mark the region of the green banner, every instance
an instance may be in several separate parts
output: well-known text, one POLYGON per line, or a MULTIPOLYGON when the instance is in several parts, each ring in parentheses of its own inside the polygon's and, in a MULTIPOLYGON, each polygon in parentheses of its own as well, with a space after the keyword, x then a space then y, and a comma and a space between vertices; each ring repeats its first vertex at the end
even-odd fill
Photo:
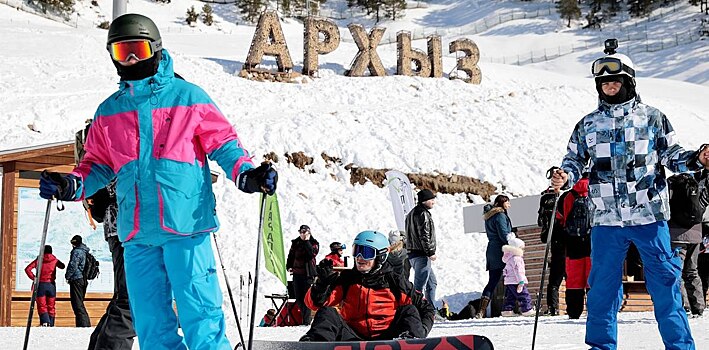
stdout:
POLYGON ((263 230, 263 245, 266 269, 280 279, 283 284, 287 286, 287 278, 285 264, 285 257, 282 230, 281 227, 279 206, 276 194, 270 196, 266 196, 263 230))

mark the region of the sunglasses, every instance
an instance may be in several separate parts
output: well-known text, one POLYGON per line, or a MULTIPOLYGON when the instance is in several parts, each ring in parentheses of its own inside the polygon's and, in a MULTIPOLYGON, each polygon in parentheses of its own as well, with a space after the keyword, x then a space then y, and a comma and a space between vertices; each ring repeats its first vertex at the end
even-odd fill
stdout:
POLYGON ((622 63, 619 59, 612 57, 606 57, 596 60, 592 65, 592 74, 595 76, 599 76, 605 72, 609 74, 618 74, 622 72, 626 72, 632 76, 636 75, 634 69, 622 63))
POLYGON ((302 234, 308 233, 311 231, 307 230, 300 230, 299 232, 302 234))
POLYGON ((151 58, 154 55, 158 48, 158 44, 145 39, 138 39, 134 40, 129 40, 116 42, 109 44, 108 49, 113 60, 121 62, 127 62, 132 56, 139 61, 151 58))
POLYGON ((352 256, 356 258, 360 257, 365 260, 372 260, 376 258, 377 254, 377 250, 374 248, 369 246, 355 245, 353 247, 353 251, 352 256))

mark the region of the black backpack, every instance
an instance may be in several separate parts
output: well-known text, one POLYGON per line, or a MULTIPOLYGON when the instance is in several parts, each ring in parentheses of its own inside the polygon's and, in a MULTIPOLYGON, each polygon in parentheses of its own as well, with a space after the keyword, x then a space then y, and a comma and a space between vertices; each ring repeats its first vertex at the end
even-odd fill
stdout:
POLYGON ((580 195, 578 192, 572 189, 570 190, 568 195, 572 195, 574 199, 572 206, 565 221, 564 231, 565 231, 567 235, 574 237, 584 237, 590 234, 591 226, 591 216, 590 209, 591 205, 589 197, 580 195))
POLYGON ((690 228, 702 222, 704 213, 707 207, 706 191, 707 191, 704 181, 698 182, 693 175, 685 173, 680 173, 672 176, 667 179, 670 190, 670 199, 669 199, 671 214, 671 221, 676 224, 685 228, 690 228))
MULTIPOLYGON (((538 211, 538 216, 537 223, 540 228, 541 226, 540 238, 542 243, 546 243, 549 231, 551 224, 552 213, 554 209, 556 198, 556 193, 551 190, 547 190, 541 193, 539 208, 538 211)), ((558 228, 557 222, 553 225, 558 228)), ((554 215, 555 221, 557 217, 554 215)))
POLYGON ((92 280, 96 278, 100 273, 99 268, 99 263, 91 253, 86 252, 86 257, 83 272, 83 277, 87 280, 92 280))

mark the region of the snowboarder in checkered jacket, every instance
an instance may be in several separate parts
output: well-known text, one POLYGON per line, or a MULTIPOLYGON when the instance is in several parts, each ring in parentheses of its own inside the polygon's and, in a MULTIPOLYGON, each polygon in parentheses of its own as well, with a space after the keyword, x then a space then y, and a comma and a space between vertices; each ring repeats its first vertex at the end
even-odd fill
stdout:
POLYGON ((585 167, 589 168, 589 195, 592 205, 592 266, 589 281, 590 290, 587 299, 586 343, 593 349, 617 350, 617 314, 622 298, 622 265, 630 242, 634 243, 640 252, 646 271, 646 286, 653 300, 656 319, 665 349, 695 349, 679 289, 681 261, 671 248, 667 221, 670 217, 667 186, 663 166, 675 173, 696 170, 709 165, 709 148, 703 147, 698 151, 687 151, 677 144, 675 132, 668 119, 661 111, 642 102, 636 91, 635 73, 632 61, 625 55, 615 53, 616 46, 611 48, 606 41, 606 55, 593 62, 592 70, 600 100, 598 108, 578 122, 571 136, 561 167, 552 177, 552 186, 556 190, 570 187, 580 179, 585 167))

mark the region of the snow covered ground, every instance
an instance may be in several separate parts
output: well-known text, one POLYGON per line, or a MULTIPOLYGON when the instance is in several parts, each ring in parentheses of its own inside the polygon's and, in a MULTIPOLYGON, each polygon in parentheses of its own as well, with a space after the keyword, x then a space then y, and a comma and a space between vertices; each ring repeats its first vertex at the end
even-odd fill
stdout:
MULTIPOLYGON (((394 169, 406 172, 460 174, 488 181, 515 197, 536 194, 548 184, 543 171, 561 161, 571 129, 582 116, 596 108, 596 92, 588 71, 591 61, 601 54, 605 32, 579 30, 576 22, 569 30, 556 14, 533 19, 508 22, 469 37, 479 45, 483 58, 524 54, 534 49, 593 42, 595 46, 555 60, 522 67, 481 61, 482 85, 469 85, 459 81, 402 77, 350 78, 342 76, 357 52, 356 46, 345 39, 335 52, 320 57, 320 77, 304 84, 257 83, 236 77, 247 55, 255 27, 231 22, 237 17, 232 6, 215 5, 216 27, 182 25, 185 10, 193 4, 199 9, 203 4, 189 0, 175 0, 168 6, 142 0, 131 0, 128 10, 150 15, 162 30, 164 46, 174 55, 176 72, 206 89, 235 127, 245 147, 251 150, 257 163, 267 153, 304 152, 315 159, 305 172, 282 160, 275 165, 279 171, 279 199, 287 250, 299 224, 308 224, 323 247, 336 240, 349 244, 360 230, 373 229, 385 232, 396 228, 387 191, 370 184, 351 186, 345 165, 394 169), (326 165, 320 154, 341 158, 341 164, 326 165)), ((110 0, 101 0, 97 9, 83 2, 77 28, 45 20, 0 4, 0 104, 3 108, 4 132, 0 134, 0 150, 71 140, 103 99, 116 89, 117 77, 105 49, 105 32, 94 25, 110 16, 110 0)), ((685 147, 694 148, 708 141, 709 111, 709 50, 704 40, 658 52, 632 54, 638 69, 638 90, 644 101, 666 112, 685 147)), ((437 300, 446 299, 454 311, 479 294, 487 280, 484 265, 485 234, 463 232, 462 208, 471 204, 465 195, 439 195, 433 214, 438 234, 439 258, 433 265, 439 281, 437 300)), ((254 269, 258 208, 258 197, 246 195, 221 179, 216 186, 220 222, 219 240, 232 287, 254 269)), ((531 4, 517 1, 435 0, 427 8, 411 9, 403 22, 382 23, 392 34, 401 29, 434 28, 454 31, 491 14, 518 9, 531 4)), ((491 337, 499 349, 522 349, 530 344, 533 318, 499 319, 438 323, 431 334, 479 333, 491 337)), ((539 349, 583 349, 583 321, 541 317, 537 344, 539 349)), ((656 349, 662 345, 651 313, 620 314, 620 335, 623 348, 656 349)), ((31 348, 76 349, 86 346, 90 329, 33 329, 31 348)), ((641 27, 658 35, 671 35, 672 22, 697 18, 698 8, 682 5, 679 10, 641 27)), ((297 71, 302 65, 302 24, 286 19, 282 24, 297 71)), ((258 339, 297 339, 306 329, 257 329, 258 339)), ((284 292, 286 288, 262 268, 259 295, 284 292)), ((707 318, 689 320, 700 348, 709 341, 707 318)), ((396 71, 396 45, 383 45, 378 51, 390 75, 396 71)), ((3 328, 0 337, 10 349, 20 347, 24 329, 3 328)), ((371 27, 371 20, 338 20, 343 38, 349 35, 345 25, 352 21, 371 27)), ((449 73, 456 66, 453 57, 444 58, 444 72, 449 73)), ((269 300, 259 297, 259 316, 271 305, 269 300)), ((224 308, 231 324, 235 324, 226 293, 224 308)), ((415 41, 414 46, 425 49, 425 41, 415 41)), ((444 36, 445 44, 460 36, 444 36)), ((472 197, 475 204, 484 202, 479 196, 472 197)), ((533 4, 550 6, 551 0, 533 4)), ((229 338, 238 339, 233 328, 229 338)))

